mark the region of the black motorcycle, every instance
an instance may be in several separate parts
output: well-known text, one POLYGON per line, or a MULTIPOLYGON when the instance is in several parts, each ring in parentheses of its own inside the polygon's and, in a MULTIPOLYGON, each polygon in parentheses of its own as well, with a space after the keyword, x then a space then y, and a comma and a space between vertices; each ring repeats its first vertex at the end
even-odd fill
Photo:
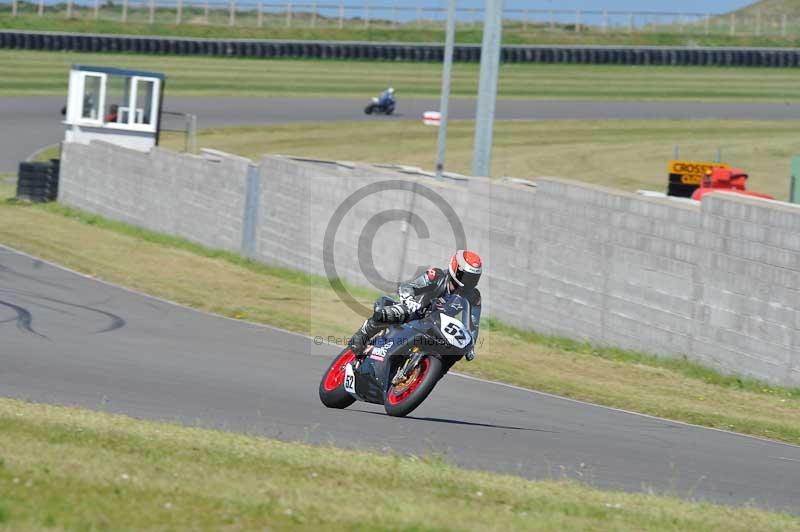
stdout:
MULTIPOLYGON (((401 417, 410 413, 426 399, 442 376, 460 359, 472 350, 474 343, 470 304, 467 299, 453 293, 437 300, 433 311, 421 319, 391 326, 375 337, 364 350, 364 354, 359 357, 348 347, 341 352, 325 372, 319 386, 319 397, 326 407, 344 409, 357 400, 383 405, 387 414, 401 417)), ((395 302, 385 296, 376 305, 391 305, 395 302)))
POLYGON ((365 107, 364 112, 369 115, 374 113, 379 114, 391 115, 394 112, 396 104, 396 99, 393 97, 373 97, 370 103, 365 107))

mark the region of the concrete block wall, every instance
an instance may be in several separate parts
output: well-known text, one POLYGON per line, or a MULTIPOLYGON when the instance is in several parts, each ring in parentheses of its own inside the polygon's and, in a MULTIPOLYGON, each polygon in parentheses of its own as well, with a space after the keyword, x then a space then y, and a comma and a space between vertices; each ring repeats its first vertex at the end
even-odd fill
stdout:
POLYGON ((699 262, 700 280, 697 314, 703 326, 697 328, 692 349, 693 356, 707 364, 770 381, 800 385, 800 206, 721 194, 703 200, 702 241, 703 253, 699 262))
POLYGON ((645 197, 579 183, 540 179, 535 206, 538 238, 537 265, 530 277, 539 285, 532 295, 531 327, 558 334, 665 356, 685 356, 724 372, 740 374, 783 385, 800 386, 800 206, 721 193, 706 197, 701 204, 645 197))
POLYGON ((249 160, 231 155, 215 153, 211 158, 175 153, 157 148, 145 153, 102 142, 93 142, 89 145, 65 142, 62 147, 62 166, 60 174, 59 201, 67 205, 153 230, 182 237, 207 246, 238 251, 241 245, 246 183, 249 160))
POLYGON ((265 156, 256 169, 247 160, 218 153, 219 162, 157 150, 145 155, 96 142, 89 146, 65 144, 59 200, 79 208, 221 248, 244 251, 260 261, 325 276, 324 240, 338 209, 347 210, 331 240, 337 276, 352 283, 392 292, 397 282, 430 265, 443 266, 457 244, 447 207, 464 227, 468 247, 480 251, 487 268, 481 285, 486 313, 518 327, 666 356, 685 356, 722 371, 754 377, 781 385, 800 386, 800 207, 727 194, 708 195, 701 204, 664 198, 653 198, 560 179, 539 179, 536 187, 477 179, 435 179, 402 168, 265 156), (374 261, 374 268, 384 279, 374 285, 363 270, 365 257, 374 261), (250 217, 253 241, 246 247, 241 237, 245 209, 250 217), (371 249, 366 249, 370 226, 376 227, 371 249), (422 234, 415 234, 414 217, 423 222, 422 234))
POLYGON ((698 206, 681 204, 670 200, 649 198, 578 183, 541 180, 535 205, 538 239, 536 253, 536 266, 532 273, 541 283, 534 295, 536 319, 550 332, 658 354, 681 354, 689 352, 695 311, 696 267, 701 250, 696 241, 699 237, 701 212, 698 206))

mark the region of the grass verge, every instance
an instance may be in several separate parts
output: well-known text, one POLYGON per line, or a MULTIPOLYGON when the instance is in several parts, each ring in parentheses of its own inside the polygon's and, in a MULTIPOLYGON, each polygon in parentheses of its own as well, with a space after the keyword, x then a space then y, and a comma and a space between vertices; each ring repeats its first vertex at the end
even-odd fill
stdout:
MULTIPOLYGON (((667 185, 667 161, 673 157, 673 145, 679 145, 681 158, 714 160, 719 147, 724 161, 745 168, 750 174, 749 187, 782 199, 788 198, 790 158, 798 152, 795 125, 789 121, 665 120, 544 120, 540 121, 498 121, 495 125, 492 172, 494 176, 563 176, 625 190, 647 189, 664 191, 667 185)), ((422 125, 421 121, 376 120, 365 122, 274 125, 266 126, 201 130, 198 139, 199 147, 212 147, 258 160, 264 152, 291 154, 342 160, 401 163, 433 169, 436 157, 436 129, 422 125)), ((446 168, 469 175, 474 135, 472 121, 456 121, 449 124, 446 168)), ((183 138, 166 136, 165 146, 182 150, 183 138)))
POLYGON ((240 435, 143 421, 103 413, 0 399, 0 528, 17 530, 64 529, 139 530, 143 529, 244 530, 265 529, 432 530, 575 530, 598 529, 631 530, 800 530, 800 519, 750 508, 736 508, 681 501, 670 497, 602 491, 569 481, 529 481, 516 477, 461 470, 436 459, 374 454, 275 441, 240 435))
MULTIPOLYGON (((187 242, 73 210, 57 204, 26 206, 7 200, 0 204, 0 242, 77 270, 116 283, 222 315, 269 324, 310 335, 348 337, 364 319, 344 306, 324 279, 273 268, 239 258, 233 254, 210 250, 187 242)), ((475 362, 459 364, 457 370, 484 377, 628 410, 800 444, 800 392, 765 385, 754 381, 723 376, 685 360, 664 360, 642 354, 612 349, 597 349, 589 345, 528 333, 486 320, 475 362)), ((362 289, 354 294, 367 304, 376 294, 362 289)))
MULTIPOLYGON (((73 64, 103 65, 164 72, 167 76, 167 95, 171 97, 190 95, 225 96, 306 96, 367 98, 391 85, 397 89, 400 101, 411 98, 439 98, 441 86, 441 64, 435 63, 228 58, 121 54, 98 54, 12 50, 0 50, 0 96, 66 95, 69 67, 73 64)), ((516 64, 501 65, 498 97, 502 99, 719 101, 744 102, 797 102, 797 88, 800 74, 796 69, 653 66, 516 64)), ((475 98, 477 93, 479 64, 458 63, 453 66, 452 95, 456 98, 475 98)))

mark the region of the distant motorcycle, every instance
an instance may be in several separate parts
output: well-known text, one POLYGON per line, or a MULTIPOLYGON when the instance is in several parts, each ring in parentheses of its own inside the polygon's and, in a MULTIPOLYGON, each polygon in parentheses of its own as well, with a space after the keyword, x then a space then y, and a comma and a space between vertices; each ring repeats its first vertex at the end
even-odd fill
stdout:
POLYGON ((390 115, 394 112, 396 104, 396 100, 394 96, 394 90, 390 88, 390 89, 386 91, 379 97, 373 97, 370 103, 364 109, 365 114, 371 115, 372 113, 390 115))
MULTIPOLYGON (((345 409, 357 400, 383 405, 387 414, 400 417, 407 415, 424 401, 438 382, 456 362, 466 355, 474 346, 474 333, 469 302, 461 296, 452 294, 442 299, 434 311, 423 318, 406 323, 391 326, 372 340, 364 351, 364 356, 359 357, 348 347, 341 352, 326 370, 319 385, 319 396, 322 403, 329 408, 345 409)), ((377 305, 385 305, 395 303, 385 296, 377 305)))

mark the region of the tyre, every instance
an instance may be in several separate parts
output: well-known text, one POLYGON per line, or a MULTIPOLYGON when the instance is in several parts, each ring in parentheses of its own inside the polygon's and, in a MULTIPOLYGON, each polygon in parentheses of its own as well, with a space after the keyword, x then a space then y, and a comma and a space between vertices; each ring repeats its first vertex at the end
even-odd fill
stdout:
POLYGON ((331 408, 344 409, 351 405, 355 400, 344 388, 345 368, 346 364, 353 362, 356 358, 354 353, 349 349, 344 349, 331 364, 323 375, 319 387, 319 396, 321 401, 326 407, 331 408))
POLYGON ((373 113, 374 109, 374 105, 373 104, 369 104, 371 105, 366 106, 364 110, 365 114, 370 115, 373 113))
POLYGON ((395 107, 394 106, 390 106, 386 108, 385 113, 387 115, 392 115, 395 109, 395 107))
POLYGON ((442 361, 435 357, 425 356, 414 371, 404 383, 390 386, 384 402, 385 411, 389 416, 402 417, 408 415, 422 403, 432 391, 439 379, 442 368, 442 361))

